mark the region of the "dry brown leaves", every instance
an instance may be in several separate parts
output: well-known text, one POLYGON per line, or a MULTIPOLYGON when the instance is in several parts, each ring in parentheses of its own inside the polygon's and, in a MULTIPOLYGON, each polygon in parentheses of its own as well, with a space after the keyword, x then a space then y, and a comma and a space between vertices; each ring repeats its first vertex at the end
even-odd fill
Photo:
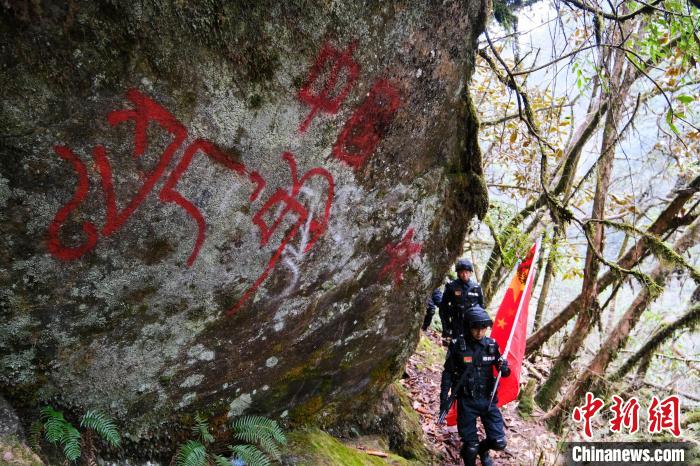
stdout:
MULTIPOLYGON (((430 360, 421 350, 410 357, 405 370, 407 376, 401 382, 408 392, 414 409, 418 412, 428 446, 441 454, 440 466, 456 466, 462 464, 459 454, 461 443, 457 433, 447 431, 445 426, 437 424, 440 384, 443 361, 430 360)), ((517 413, 517 402, 513 402, 502 408, 508 444, 506 451, 490 453, 496 465, 507 465, 518 464, 523 465, 554 464, 563 460, 556 455, 557 437, 541 425, 533 421, 525 421, 517 413)), ((425 336, 430 339, 432 345, 440 345, 440 337, 430 328, 425 336)), ((484 437, 483 427, 478 423, 480 438, 484 437)))

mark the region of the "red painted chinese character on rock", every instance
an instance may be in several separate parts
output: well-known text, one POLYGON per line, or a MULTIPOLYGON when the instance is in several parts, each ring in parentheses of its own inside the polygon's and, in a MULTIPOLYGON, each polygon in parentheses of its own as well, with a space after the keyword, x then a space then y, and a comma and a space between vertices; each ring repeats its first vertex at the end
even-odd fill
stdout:
POLYGON ((648 431, 651 433, 659 433, 665 429, 672 433, 675 437, 679 437, 681 433, 680 426, 680 402, 678 396, 672 395, 660 402, 656 396, 653 396, 651 404, 648 409, 649 422, 648 431))
POLYGON ((591 393, 587 391, 586 396, 586 401, 584 405, 580 407, 575 407, 572 414, 572 417, 575 422, 584 422, 584 435, 589 438, 592 437, 591 424, 591 418, 604 406, 604 402, 600 399, 596 397, 591 393))
MULTIPOLYGON (((134 105, 133 109, 110 112, 107 119, 110 125, 114 126, 128 120, 134 120, 134 158, 139 158, 144 154, 148 146, 147 131, 150 122, 157 123, 174 137, 163 153, 154 169, 146 175, 144 183, 124 209, 119 211, 116 204, 111 168, 104 145, 99 145, 94 148, 92 156, 100 177, 106 205, 106 220, 101 232, 104 236, 109 236, 122 226, 143 201, 167 167, 172 157, 187 136, 186 130, 166 109, 136 90, 128 90, 127 97, 134 105)), ((71 163, 79 178, 76 193, 69 203, 59 210, 49 227, 48 234, 49 238, 48 249, 50 253, 60 260, 75 260, 95 247, 97 240, 97 233, 92 223, 87 222, 83 224, 83 229, 88 236, 86 243, 80 247, 69 248, 62 245, 58 238, 58 232, 70 213, 76 209, 86 198, 89 186, 86 167, 70 149, 64 146, 56 146, 54 149, 61 158, 71 163)))
POLYGON ((94 248, 98 238, 97 230, 94 224, 90 222, 83 222, 82 229, 87 236, 86 242, 82 245, 75 247, 68 247, 61 244, 59 237, 59 232, 60 228, 66 221, 68 217, 85 199, 88 193, 89 187, 89 180, 85 164, 74 154, 72 150, 65 146, 55 146, 54 150, 59 157, 69 162, 78 176, 78 181, 75 193, 69 202, 59 210, 50 224, 48 230, 48 250, 54 257, 65 261, 77 259, 90 250, 94 248))
POLYGON ((147 130, 150 123, 154 122, 173 135, 173 139, 164 150, 155 168, 147 174, 144 183, 134 197, 123 210, 117 211, 111 169, 104 146, 97 146, 92 153, 100 176, 106 204, 107 220, 102 232, 107 237, 120 228, 145 199, 167 167, 175 153, 187 137, 187 129, 166 109, 137 90, 132 89, 127 92, 127 97, 134 105, 134 109, 112 111, 107 118, 110 125, 114 126, 129 120, 134 120, 134 158, 140 158, 148 148, 147 130))
POLYGON ((369 156, 373 153, 390 126, 401 103, 398 92, 389 81, 383 79, 376 82, 363 102, 356 110, 344 126, 337 140, 332 149, 333 156, 355 169, 361 167, 369 156))
POLYGON ((264 281, 275 266, 286 247, 300 231, 308 221, 308 232, 310 236, 305 246, 300 252, 305 253, 309 251, 321 235, 326 231, 334 194, 334 180, 329 171, 319 167, 313 168, 305 173, 302 177, 298 177, 296 161, 293 154, 286 152, 281 157, 289 164, 292 181, 291 189, 278 188, 253 217, 253 222, 260 230, 261 234, 260 245, 264 246, 268 244, 271 238, 283 223, 291 215, 293 223, 288 229, 281 242, 270 259, 265 269, 255 282, 243 295, 237 304, 227 312, 229 316, 235 313, 246 300, 250 298, 264 281), (298 197, 302 189, 314 178, 322 180, 327 188, 323 205, 323 211, 319 220, 315 219, 304 204, 299 201, 298 197), (274 219, 269 225, 265 220, 266 214, 272 214, 274 219))
POLYGON ((380 278, 384 278, 389 274, 393 274, 394 282, 397 286, 403 281, 403 271, 410 259, 419 253, 422 248, 421 244, 413 242, 414 229, 410 228, 404 236, 401 241, 394 245, 387 245, 385 249, 389 255, 389 262, 384 266, 380 272, 380 278))
POLYGON ((613 432, 621 432, 621 427, 623 426, 627 428, 630 434, 637 432, 639 425, 639 404, 637 399, 633 397, 623 404, 623 399, 615 394, 613 397, 613 404, 610 409, 614 413, 614 417, 610 421, 610 430, 613 432))
POLYGON ((180 206, 197 222, 198 232, 194 247, 186 265, 191 266, 197 257, 205 236, 206 223, 202 214, 194 204, 183 196, 175 189, 178 182, 190 165, 194 156, 198 153, 205 155, 221 165, 242 176, 246 176, 256 185, 256 189, 250 197, 249 201, 254 201, 266 183, 258 172, 248 172, 243 164, 231 159, 231 157, 209 141, 198 139, 188 146, 182 158, 167 180, 159 195, 160 199, 165 202, 174 202, 180 206))
POLYGON ((299 129, 301 133, 305 132, 316 114, 320 110, 327 113, 333 114, 337 112, 353 86, 359 74, 359 65, 351 58, 357 43, 353 42, 346 50, 342 51, 337 50, 327 43, 322 48, 315 62, 310 71, 307 79, 298 94, 299 100, 311 106, 311 111, 305 120, 300 124, 299 129), (345 69, 345 83, 336 91, 340 74, 345 69), (324 70, 330 66, 326 79, 323 83, 318 82, 325 76, 324 70))
MULTIPOLYGON (((142 186, 122 210, 118 209, 115 194, 112 167, 105 147, 99 144, 95 147, 92 154, 96 169, 99 174, 105 203, 106 221, 101 233, 106 237, 119 230, 150 193, 187 137, 187 129, 166 109, 137 90, 132 89, 127 92, 127 98, 134 104, 132 109, 111 111, 106 119, 113 127, 127 121, 134 121, 134 159, 143 156, 148 148, 148 128, 151 123, 155 123, 172 135, 173 139, 165 148, 156 165, 145 177, 142 186)), ((198 232, 193 249, 186 264, 190 267, 196 259, 205 237, 206 222, 199 209, 176 190, 176 185, 190 165, 195 155, 201 153, 239 175, 246 176, 256 187, 249 200, 254 201, 264 187, 265 181, 259 173, 250 171, 210 142, 203 139, 197 139, 186 148, 181 159, 169 176, 159 195, 160 201, 177 203, 197 222, 198 232)), ((69 215, 87 196, 89 185, 86 167, 68 147, 56 146, 55 150, 60 157, 71 163, 79 177, 77 190, 72 200, 57 213, 49 228, 49 253, 62 260, 77 259, 96 245, 97 233, 92 223, 83 223, 83 229, 88 236, 87 242, 82 246, 71 248, 62 246, 58 239, 58 231, 69 215)))

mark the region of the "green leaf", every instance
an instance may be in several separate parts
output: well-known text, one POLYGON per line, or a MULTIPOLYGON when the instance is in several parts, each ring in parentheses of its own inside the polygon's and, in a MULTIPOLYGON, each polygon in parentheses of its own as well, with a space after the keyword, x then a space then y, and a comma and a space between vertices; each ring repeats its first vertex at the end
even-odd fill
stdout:
POLYGON ((695 100, 692 96, 684 95, 679 95, 676 99, 685 104, 689 104, 693 102, 695 100))
POLYGON ((193 433, 199 437, 202 441, 206 443, 210 443, 214 442, 214 437, 209 431, 209 426, 206 417, 204 417, 198 413, 195 416, 195 423, 192 429, 193 433))
POLYGON ((214 461, 217 466, 231 466, 231 461, 228 459, 220 455, 212 455, 214 461))
POLYGON ((49 418, 51 419, 46 420, 44 424, 45 438, 51 443, 59 443, 62 439, 65 420, 53 418, 49 418))
POLYGON ((99 411, 88 410, 81 419, 81 427, 85 427, 94 431, 104 440, 113 447, 118 447, 121 441, 121 439, 115 424, 109 416, 99 411))
POLYGON ((206 459, 206 450, 204 445, 199 442, 192 440, 190 440, 183 444, 180 448, 177 455, 177 466, 204 466, 206 459))
POLYGON ((66 423, 62 441, 64 454, 69 461, 74 462, 81 456, 80 439, 80 434, 78 430, 70 424, 66 423))
POLYGON ((666 122, 671 130, 675 133, 675 134, 680 136, 680 133, 678 129, 673 122, 673 112, 670 108, 666 114, 666 122))
POLYGON ((37 451, 39 450, 42 430, 44 429, 43 424, 38 420, 32 423, 30 427, 30 432, 28 436, 28 444, 32 450, 37 451))
POLYGON ((54 444, 60 444, 63 448, 64 455, 69 461, 74 462, 81 456, 80 443, 80 433, 72 424, 65 419, 62 413, 49 406, 44 406, 40 411, 40 417, 44 422, 43 426, 47 441, 54 444))
POLYGON ((281 444, 286 444, 286 439, 282 430, 279 426, 276 421, 260 416, 244 416, 236 419, 232 423, 232 428, 234 436, 239 439, 249 443, 255 443, 262 437, 271 439, 281 444))
POLYGON ((269 466, 271 463, 269 459, 258 449, 251 445, 238 445, 234 446, 228 446, 234 455, 234 458, 240 458, 245 462, 247 466, 269 466))

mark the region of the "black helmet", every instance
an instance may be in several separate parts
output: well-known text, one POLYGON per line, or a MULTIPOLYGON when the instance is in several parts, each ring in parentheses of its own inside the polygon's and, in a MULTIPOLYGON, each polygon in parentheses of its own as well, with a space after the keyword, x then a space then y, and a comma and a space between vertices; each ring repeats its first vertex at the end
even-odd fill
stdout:
POLYGON ((462 270, 465 270, 473 272, 473 266, 471 261, 467 259, 459 259, 455 265, 455 271, 458 272, 462 270))
POLYGON ((470 328, 485 328, 493 326, 493 322, 485 310, 479 305, 475 305, 466 312, 466 317, 465 321, 466 325, 470 328))

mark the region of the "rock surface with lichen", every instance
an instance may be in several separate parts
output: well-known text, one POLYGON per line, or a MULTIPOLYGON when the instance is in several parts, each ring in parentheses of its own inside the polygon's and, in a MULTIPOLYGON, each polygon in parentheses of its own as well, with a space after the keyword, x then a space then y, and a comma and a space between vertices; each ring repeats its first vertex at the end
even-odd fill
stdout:
POLYGON ((36 417, 37 407, 48 402, 74 418, 90 408, 109 412, 121 427, 130 455, 149 457, 171 448, 175 431, 199 411, 209 414, 214 430, 233 416, 251 412, 329 428, 357 419, 396 378, 415 345, 425 297, 439 281, 459 251, 471 217, 484 215, 487 204, 476 134, 478 126, 467 91, 477 37, 483 29, 489 2, 342 2, 107 1, 13 2, 1 6, 3 104, 0 113, 0 356, 0 389, 26 424, 36 417))

